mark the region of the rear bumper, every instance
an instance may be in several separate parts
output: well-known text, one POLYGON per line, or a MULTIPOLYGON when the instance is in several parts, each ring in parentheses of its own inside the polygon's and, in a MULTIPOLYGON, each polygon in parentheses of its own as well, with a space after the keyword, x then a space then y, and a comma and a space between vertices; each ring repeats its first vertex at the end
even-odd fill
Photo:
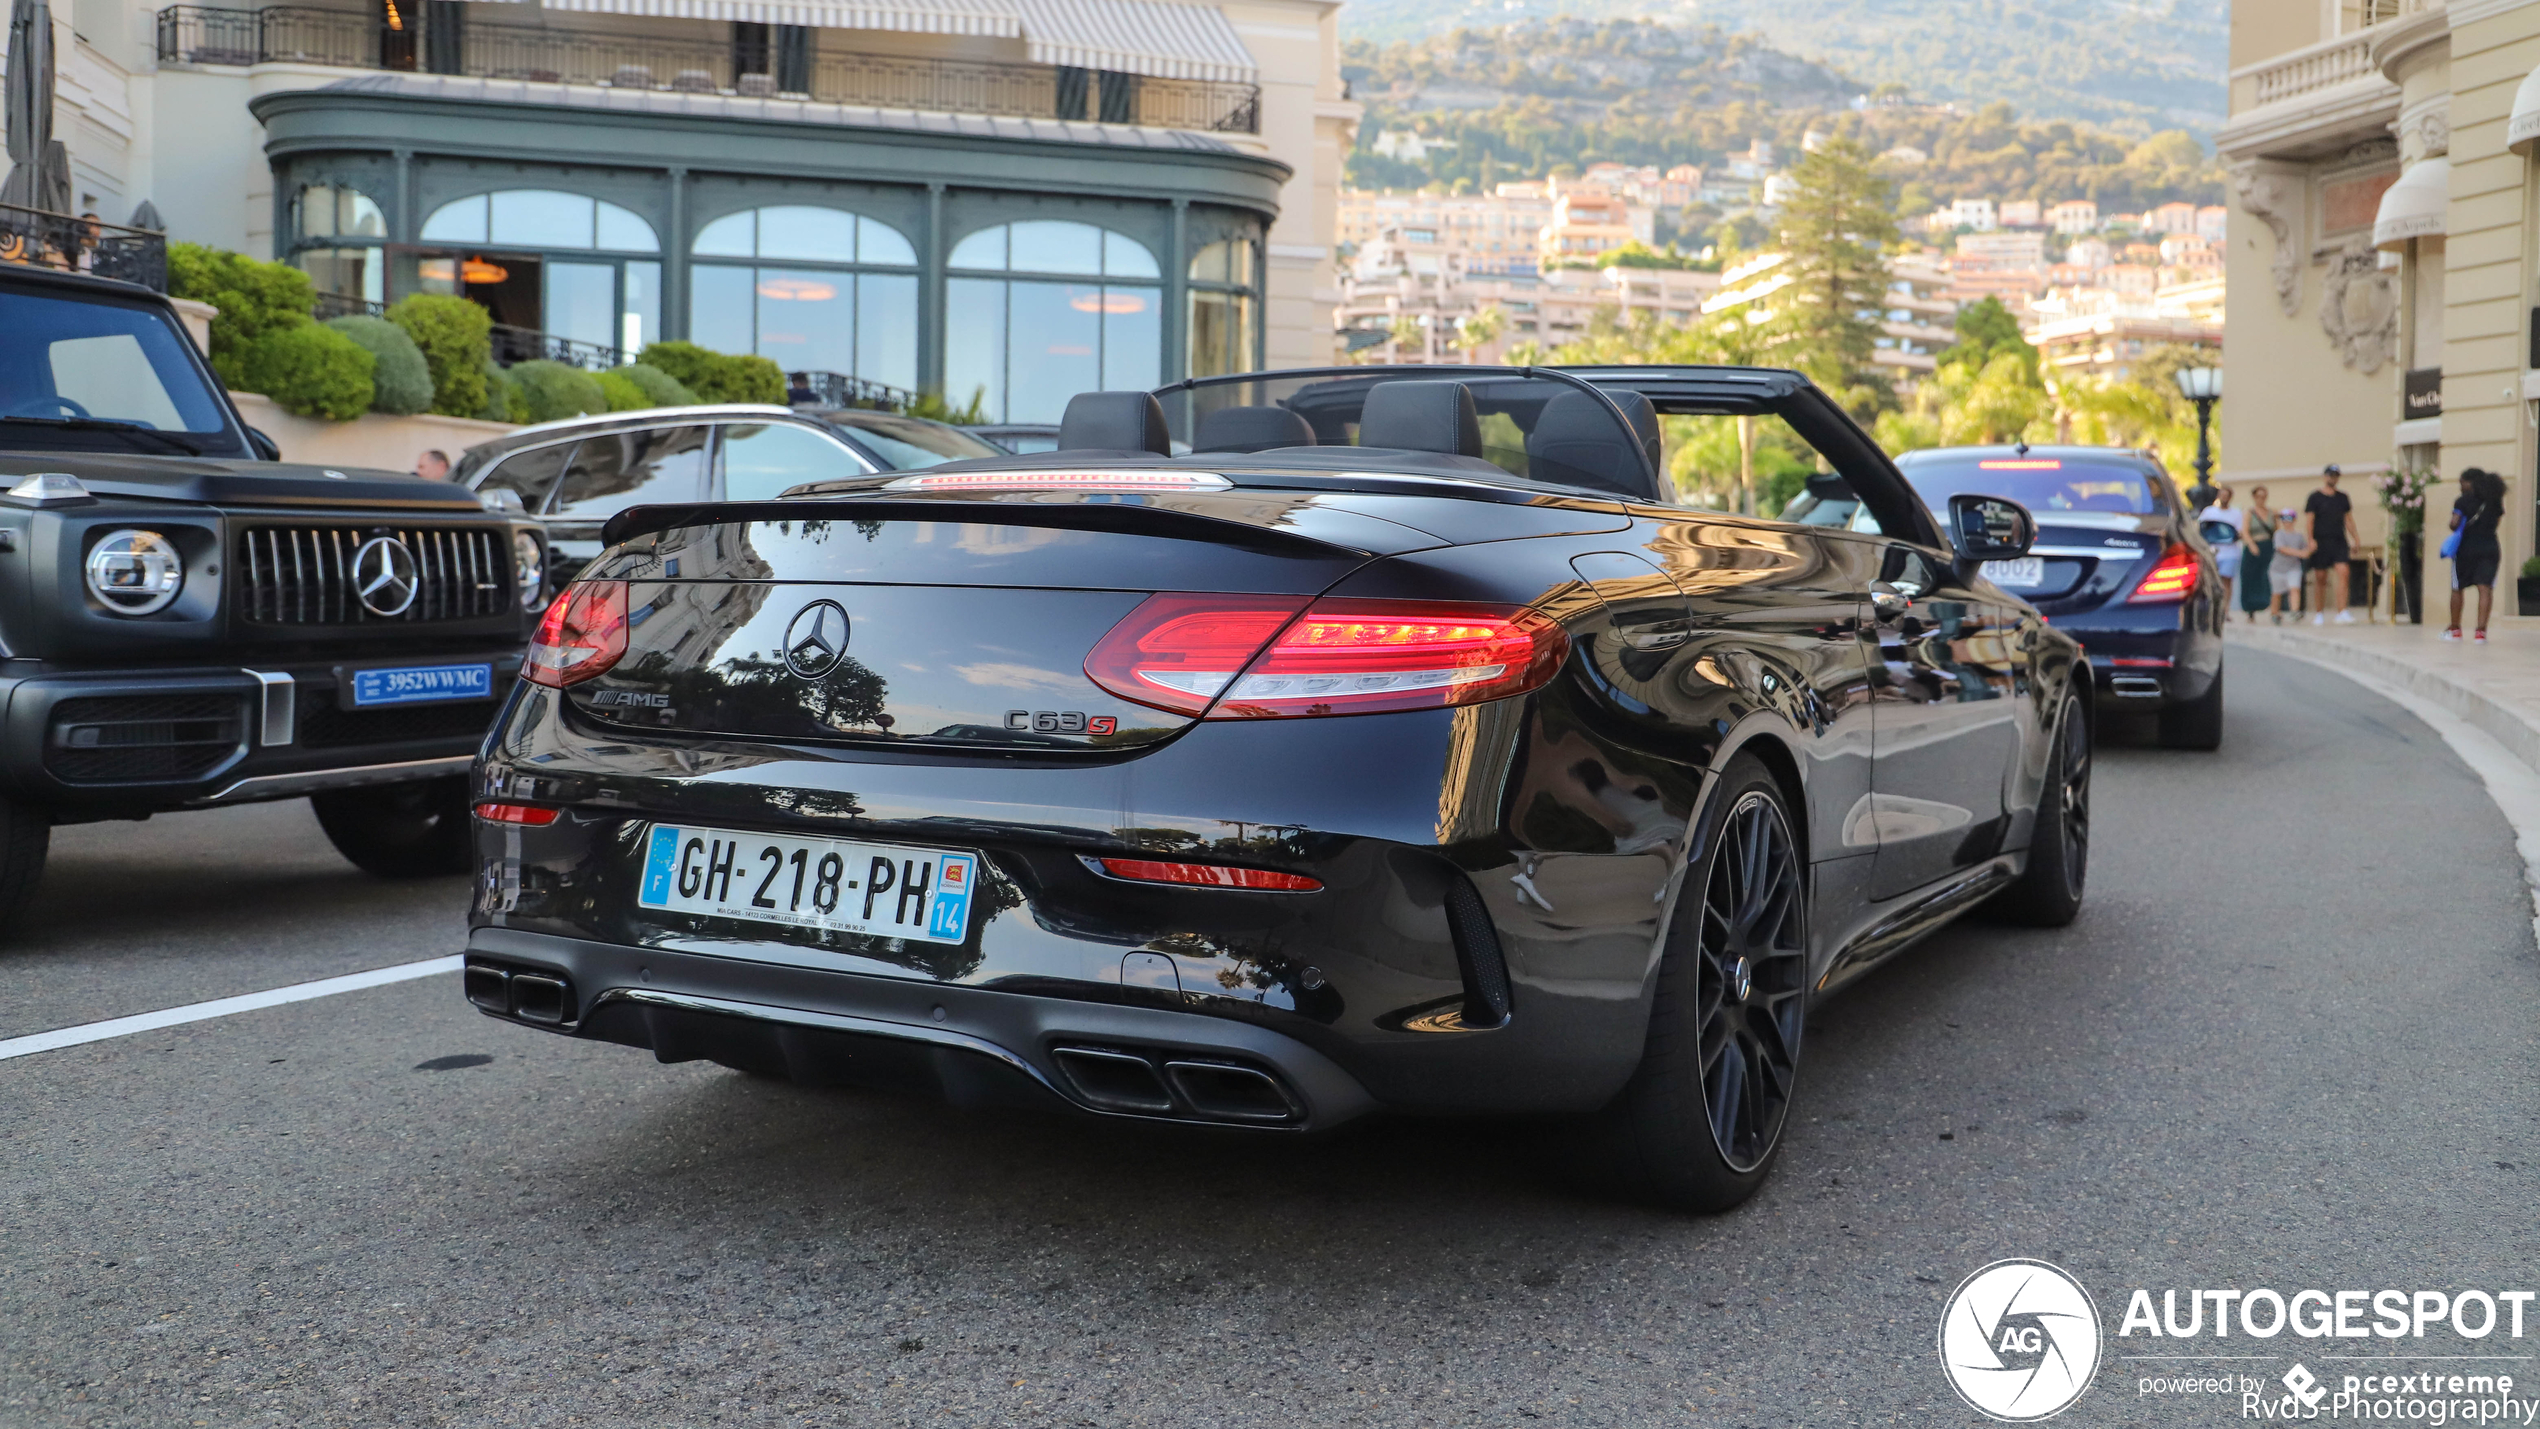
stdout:
POLYGON ((1272 1029, 1202 1014, 768 965, 500 929, 479 929, 467 947, 467 995, 488 1014, 573 1035, 649 1049, 663 1062, 705 1059, 814 1084, 843 1084, 937 1093, 956 1103, 1067 1108, 1090 1114, 1292 1131, 1327 1129, 1373 1110, 1376 1101, 1358 1080, 1321 1052, 1272 1029))
POLYGON ((2054 626, 2082 642, 2102 709, 2118 713, 2156 711, 2206 696, 2222 668, 2223 638, 2218 630, 2207 628, 2199 612, 2173 605, 2110 609, 2054 618, 2054 626))

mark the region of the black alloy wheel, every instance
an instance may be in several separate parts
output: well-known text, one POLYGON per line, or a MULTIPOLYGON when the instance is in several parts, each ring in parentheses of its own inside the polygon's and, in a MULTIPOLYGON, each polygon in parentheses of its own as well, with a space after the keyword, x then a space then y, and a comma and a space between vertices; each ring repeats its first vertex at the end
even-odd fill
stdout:
POLYGON ((2036 810, 2027 869, 1991 906, 2012 921, 2038 927, 2062 927, 2072 922, 2082 906, 2087 876, 2090 826, 2090 780, 2093 757, 2091 729, 2078 698, 2068 698, 2059 714, 2052 759, 2036 810))
POLYGON ((1700 825, 1665 940, 1644 1059, 1630 1084, 1598 1120, 1601 1148, 1629 1188, 1673 1208, 1713 1213, 1735 1206, 1759 1188, 1778 1149, 1795 1091, 1808 999, 1806 866, 1779 783, 1752 755, 1740 755, 1725 769, 1700 825))

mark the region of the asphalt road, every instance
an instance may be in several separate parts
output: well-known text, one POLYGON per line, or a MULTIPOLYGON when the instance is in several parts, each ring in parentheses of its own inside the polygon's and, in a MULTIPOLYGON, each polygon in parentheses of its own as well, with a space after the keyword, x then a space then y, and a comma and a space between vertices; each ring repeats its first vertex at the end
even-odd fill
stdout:
MULTIPOLYGON (((2055 1260, 2093 1288, 2113 1332, 2120 1286, 2529 1286, 2540 1180, 2540 964, 2512 837, 2474 777, 2413 717, 2325 671, 2239 649, 2231 656, 2229 739, 2220 755, 2104 749, 2090 907, 2054 935, 1971 924, 1946 931, 1819 1012, 1794 1136, 1771 1185, 1731 1216, 1671 1218, 1573 1188, 1518 1127, 1383 1124, 1303 1146, 968 1114, 872 1095, 809 1091, 491 1023, 444 976, 0 1063, 0 1425, 1792 1425, 1977 1423, 1940 1376, 1933 1346, 1942 1299, 1971 1270, 2009 1255, 2055 1260)), ((62 831, 41 905, 0 951, 0 1037, 455 951, 465 882, 384 886, 342 866, 297 804, 62 831)), ((2137 1399, 2131 1342, 2113 1340, 2099 1382, 2062 1424, 2210 1423, 2238 1416, 2213 1401, 2137 1399)))

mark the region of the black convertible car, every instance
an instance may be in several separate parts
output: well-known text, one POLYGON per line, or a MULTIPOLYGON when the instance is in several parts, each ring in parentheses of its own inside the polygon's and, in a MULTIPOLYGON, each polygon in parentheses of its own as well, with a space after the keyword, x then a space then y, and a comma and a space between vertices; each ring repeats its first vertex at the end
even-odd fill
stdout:
POLYGON ((1802 376, 1752 368, 1383 368, 1260 374, 1075 399, 1058 450, 816 484, 771 501, 636 507, 609 522, 606 551, 555 604, 476 772, 482 875, 466 957, 465 995, 496 1017, 795 1080, 935 1089, 963 1103, 1029 1101, 1096 1114, 1298 1133, 1373 1112, 1566 1114, 1641 1192, 1688 1209, 1732 1206, 1766 1175, 1787 1121, 1810 1003, 1980 902, 2042 926, 2071 920, 2084 891, 2093 691, 2075 644, 1976 572, 2024 554, 2034 528, 2015 502, 1958 495, 1942 531, 1889 459, 1802 376), (1772 425, 1815 452, 1875 516, 1880 534, 1788 524, 1677 505, 1667 452, 1772 425))

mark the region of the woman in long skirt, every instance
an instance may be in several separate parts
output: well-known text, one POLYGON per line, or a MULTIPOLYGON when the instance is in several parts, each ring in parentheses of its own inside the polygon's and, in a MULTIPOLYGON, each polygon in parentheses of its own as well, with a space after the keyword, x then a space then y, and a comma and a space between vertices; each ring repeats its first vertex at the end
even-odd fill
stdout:
POLYGON ((2241 535, 2241 543, 2245 553, 2240 563, 2238 579, 2238 604, 2252 623, 2270 607, 2271 599, 2268 571, 2273 555, 2274 514, 2269 506, 2267 488, 2254 487, 2241 535))

